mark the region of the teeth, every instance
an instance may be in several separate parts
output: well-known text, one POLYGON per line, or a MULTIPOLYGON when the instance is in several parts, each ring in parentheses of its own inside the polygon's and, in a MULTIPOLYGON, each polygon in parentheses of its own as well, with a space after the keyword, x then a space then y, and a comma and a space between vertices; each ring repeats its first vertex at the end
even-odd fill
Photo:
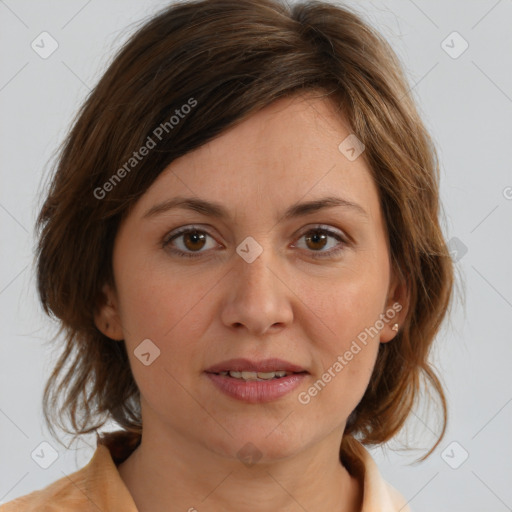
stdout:
POLYGON ((236 371, 226 371, 218 373, 221 375, 233 377, 234 378, 246 380, 255 380, 259 381, 264 380, 269 380, 275 378, 282 377, 291 374, 285 371, 265 372, 260 372, 244 371, 240 372, 236 371))

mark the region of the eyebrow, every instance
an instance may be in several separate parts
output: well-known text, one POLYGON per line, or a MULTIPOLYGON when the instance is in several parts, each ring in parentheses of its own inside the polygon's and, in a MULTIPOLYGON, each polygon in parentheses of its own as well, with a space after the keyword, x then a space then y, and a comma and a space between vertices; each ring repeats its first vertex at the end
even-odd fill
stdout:
MULTIPOLYGON (((226 219, 230 217, 229 211, 221 204, 194 197, 185 197, 179 196, 154 205, 144 213, 142 219, 150 218, 173 209, 179 208, 193 211, 203 215, 222 219, 226 219)), ((292 205, 286 210, 282 216, 282 220, 287 220, 297 217, 305 216, 327 208, 342 207, 350 209, 362 216, 368 218, 367 212, 358 204, 343 198, 335 196, 328 196, 322 198, 300 203, 296 203, 292 205)))

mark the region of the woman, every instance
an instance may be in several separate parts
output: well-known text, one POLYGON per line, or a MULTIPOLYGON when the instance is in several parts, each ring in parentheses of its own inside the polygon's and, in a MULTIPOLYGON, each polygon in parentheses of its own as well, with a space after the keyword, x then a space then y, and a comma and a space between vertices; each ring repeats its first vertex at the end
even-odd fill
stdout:
POLYGON ((96 436, 99 444, 89 464, 77 472, 2 507, 1 512, 38 510, 203 511, 302 510, 409 511, 405 498, 383 480, 365 445, 384 444, 402 428, 426 378, 439 396, 443 418, 437 447, 447 426, 444 392, 426 357, 451 301, 452 265, 439 224, 438 166, 435 149, 412 101, 397 58, 384 39, 348 9, 320 2, 289 6, 276 0, 206 0, 173 4, 145 24, 122 49, 84 105, 66 141, 39 219, 38 290, 45 311, 60 319, 66 345, 45 389, 45 414, 51 431, 57 425, 77 436, 97 431, 108 419, 118 423, 120 431, 96 436))

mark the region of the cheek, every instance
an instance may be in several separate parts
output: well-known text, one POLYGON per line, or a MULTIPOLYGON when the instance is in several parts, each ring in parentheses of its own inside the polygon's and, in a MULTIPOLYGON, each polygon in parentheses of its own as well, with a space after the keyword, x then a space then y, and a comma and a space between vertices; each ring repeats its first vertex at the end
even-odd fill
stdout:
MULTIPOLYGON (((310 312, 311 325, 317 325, 325 335, 325 344, 337 350, 343 350, 350 342, 367 329, 374 327, 384 309, 387 292, 387 274, 380 269, 372 272, 371 265, 367 265, 366 271, 351 272, 343 270, 322 283, 311 281, 304 281, 300 296, 304 298, 304 302, 310 312)), ((312 339, 319 339, 318 332, 315 337, 312 331, 312 339)))
MULTIPOLYGON (((328 329, 323 328, 315 334, 310 331, 308 338, 313 342, 312 353, 316 361, 314 374, 307 388, 298 397, 299 403, 304 405, 304 413, 322 416, 334 426, 345 420, 356 407, 364 395, 373 371, 380 344, 378 331, 371 331, 381 311, 381 302, 374 299, 368 300, 370 296, 362 289, 348 287, 336 294, 330 295, 325 302, 325 306, 320 315, 322 322, 314 321, 317 326, 323 323, 328 329)), ((316 303, 313 297, 312 304, 316 303)))
POLYGON ((204 338, 205 329, 211 324, 213 315, 212 300, 222 275, 204 272, 199 275, 189 270, 171 274, 168 267, 141 261, 137 263, 132 260, 133 267, 128 264, 119 268, 119 295, 122 299, 120 306, 122 323, 125 334, 125 341, 134 378, 146 399, 158 402, 161 389, 167 389, 175 402, 185 407, 188 399, 180 385, 190 388, 190 383, 200 371, 202 349, 199 345, 204 338), (150 339, 159 349, 154 349, 159 356, 148 366, 144 366, 136 355, 140 353, 141 341, 150 339), (130 268, 138 268, 137 272, 132 272, 130 268))
POLYGON ((362 397, 365 391, 372 373, 380 344, 380 316, 384 311, 388 274, 381 268, 367 264, 366 271, 350 272, 340 272, 337 279, 331 279, 322 286, 317 283, 309 287, 306 303, 309 321, 302 324, 308 331, 307 336, 314 345, 314 351, 317 355, 319 363, 315 377, 323 382, 316 387, 321 391, 322 398, 316 402, 319 407, 321 403, 331 402, 345 405, 334 409, 341 415, 350 413, 362 397))
POLYGON ((180 330, 185 326, 189 329, 194 328, 205 304, 203 298, 214 285, 214 280, 206 273, 196 276, 185 270, 177 273, 175 269, 171 271, 168 265, 162 264, 162 260, 156 260, 149 255, 132 251, 131 256, 126 258, 120 258, 118 262, 116 278, 121 299, 120 310, 121 320, 126 332, 127 343, 129 338, 132 344, 140 340, 147 338, 158 340, 163 343, 167 337, 180 330))
POLYGON ((149 269, 139 264, 137 272, 130 272, 128 265, 119 271, 119 295, 122 299, 120 306, 121 320, 125 334, 125 341, 134 378, 144 397, 154 406, 165 397, 170 397, 183 408, 187 406, 187 396, 183 392, 179 383, 186 384, 191 369, 194 362, 191 351, 197 352, 196 340, 200 339, 202 326, 207 320, 207 313, 204 309, 208 301, 201 300, 208 289, 203 285, 191 286, 192 281, 184 276, 170 278, 156 268, 149 269), (137 355, 143 353, 139 348, 142 342, 149 339, 158 349, 145 342, 152 360, 154 353, 159 355, 147 367, 137 355), (167 389, 169 394, 161 393, 162 389, 167 389))

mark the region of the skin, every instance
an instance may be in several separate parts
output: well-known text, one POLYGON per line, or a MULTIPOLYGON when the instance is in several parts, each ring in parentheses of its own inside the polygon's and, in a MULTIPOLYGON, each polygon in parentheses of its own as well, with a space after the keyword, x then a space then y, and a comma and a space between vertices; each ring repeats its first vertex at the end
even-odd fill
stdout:
POLYGON ((141 393, 143 429, 141 445, 118 469, 140 512, 172 510, 247 511, 291 511, 361 510, 363 486, 339 461, 339 449, 347 418, 361 399, 369 382, 380 343, 390 342, 396 334, 390 327, 406 315, 406 290, 396 281, 391 269, 387 235, 376 188, 363 155, 351 162, 337 148, 352 131, 325 98, 297 96, 276 101, 207 144, 174 161, 145 193, 117 232, 113 256, 115 287, 104 286, 107 302, 96 315, 96 326, 112 339, 125 341, 133 374, 141 393), (203 373, 209 366, 237 356, 255 360, 276 357, 295 363, 310 372, 299 388, 271 403, 249 404, 223 395, 203 373), (397 301, 404 307, 306 406, 298 401, 298 394, 308 389, 347 350, 360 332, 371 326, 397 301), (144 213, 154 205, 179 195, 196 197, 224 204, 231 216, 223 220, 179 208, 144 219, 144 213), (282 213, 290 205, 334 194, 361 205, 366 215, 346 207, 325 208, 306 216, 283 220, 282 213), (206 234, 202 242, 183 235, 171 242, 171 247, 198 254, 195 258, 179 257, 161 242, 179 227, 192 225, 206 234), (160 349, 160 356, 147 367, 133 353, 142 340, 149 338, 160 349), (239 256, 235 249, 250 235, 264 250, 251 264, 239 256), (248 467, 237 458, 237 452, 250 441, 262 455, 257 463, 248 467), (345 237, 346 244, 329 235, 325 241, 308 240, 306 235, 321 225, 345 237), (313 255, 340 247, 338 254, 315 259, 313 255))

